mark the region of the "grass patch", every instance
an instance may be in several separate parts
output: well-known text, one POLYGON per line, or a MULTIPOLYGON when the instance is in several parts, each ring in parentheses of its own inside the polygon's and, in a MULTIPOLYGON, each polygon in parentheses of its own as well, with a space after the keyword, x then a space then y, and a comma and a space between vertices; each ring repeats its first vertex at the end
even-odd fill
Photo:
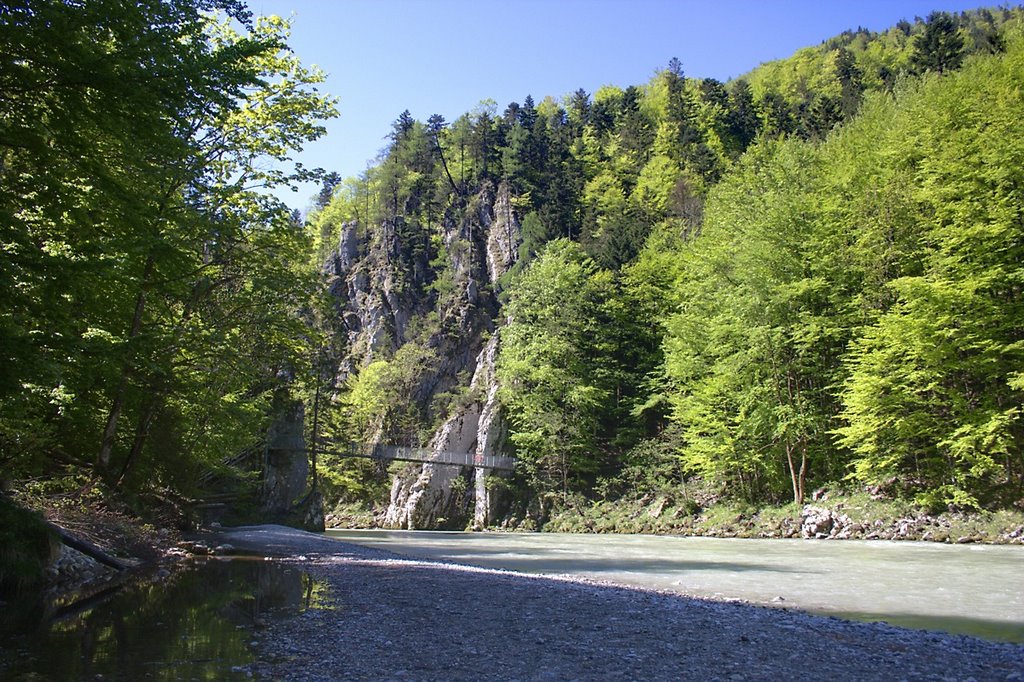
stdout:
POLYGON ((328 528, 353 529, 363 529, 377 527, 374 509, 366 503, 360 502, 338 503, 326 516, 326 524, 328 528))

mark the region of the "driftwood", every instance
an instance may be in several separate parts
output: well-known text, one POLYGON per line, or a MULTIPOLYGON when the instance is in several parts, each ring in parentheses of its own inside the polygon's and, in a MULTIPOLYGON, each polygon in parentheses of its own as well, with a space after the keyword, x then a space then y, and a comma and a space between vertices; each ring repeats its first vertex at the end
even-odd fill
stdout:
POLYGON ((97 546, 81 538, 76 537, 66 530, 47 520, 46 525, 52 529, 60 538, 64 544, 83 553, 101 563, 117 570, 125 570, 131 567, 129 564, 109 554, 97 546))

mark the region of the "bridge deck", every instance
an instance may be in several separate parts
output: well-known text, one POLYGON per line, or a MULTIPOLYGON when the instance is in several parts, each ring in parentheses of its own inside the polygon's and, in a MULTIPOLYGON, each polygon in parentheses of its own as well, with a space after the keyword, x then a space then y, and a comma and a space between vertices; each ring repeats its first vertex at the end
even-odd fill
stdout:
POLYGON ((515 461, 512 457, 496 455, 485 455, 474 453, 464 453, 445 451, 436 452, 432 449, 403 446, 377 444, 370 447, 353 444, 342 445, 334 444, 318 449, 322 452, 349 457, 356 457, 381 460, 431 463, 435 464, 463 466, 499 470, 513 470, 515 461))

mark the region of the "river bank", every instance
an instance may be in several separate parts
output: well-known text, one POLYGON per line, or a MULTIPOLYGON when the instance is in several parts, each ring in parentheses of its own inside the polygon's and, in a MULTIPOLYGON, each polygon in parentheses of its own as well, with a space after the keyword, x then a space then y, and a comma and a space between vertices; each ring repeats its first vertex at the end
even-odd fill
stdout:
MULTIPOLYGON (((819 492, 810 503, 759 507, 723 500, 681 496, 678 490, 635 497, 595 501, 573 496, 554 505, 552 510, 542 521, 531 515, 510 515, 494 525, 493 530, 534 531, 565 533, 598 533, 645 534, 732 538, 790 538, 918 541, 954 544, 1024 544, 1024 510, 930 512, 909 502, 885 498, 866 491, 851 493, 819 492)), ((327 517, 328 529, 385 528, 383 508, 374 509, 358 504, 340 504, 327 517)))
MULTIPOLYGON (((694 500, 652 495, 637 499, 584 504, 577 500, 552 514, 542 530, 567 533, 618 533, 730 538, 795 538, 929 541, 950 544, 1024 544, 1024 514, 1016 511, 965 514, 950 512, 932 516, 908 504, 873 497, 866 493, 841 495, 824 493, 813 504, 758 509, 716 502, 700 507, 694 500)), ((58 608, 110 588, 126 579, 176 570, 179 560, 194 553, 212 553, 213 548, 182 543, 181 520, 173 507, 158 508, 145 520, 95 495, 22 499, 48 519, 123 561, 129 570, 117 571, 66 545, 55 544, 42 588, 46 601, 58 608)), ((334 528, 365 528, 377 525, 371 512, 350 508, 348 513, 328 517, 334 528)), ((534 529, 529 519, 510 519, 501 530, 534 529)))
MULTIPOLYGON (((16 504, 22 511, 16 527, 8 528, 10 546, 4 548, 16 558, 18 550, 14 545, 25 544, 28 537, 42 533, 48 537, 31 551, 26 546, 20 553, 19 571, 22 575, 5 586, 10 593, 38 592, 42 601, 56 608, 84 599, 129 580, 160 570, 169 571, 188 553, 179 546, 183 538, 180 520, 168 505, 153 505, 147 518, 142 518, 111 496, 104 496, 96 489, 79 491, 76 495, 14 495, 6 504, 16 504)), ((9 560, 0 568, 13 574, 16 569, 13 561, 9 560)))
POLYGON ((570 575, 600 582, 688 596, 792 608, 807 612, 861 621, 871 621, 1024 644, 1024 585, 1020 581, 1024 547, 986 544, 959 545, 915 542, 806 540, 802 539, 751 539, 609 534, 500 533, 374 530, 327 531, 329 537, 422 560, 461 564, 540 575, 570 575))
POLYGON ((407 559, 379 550, 371 550, 278 526, 222 530, 207 541, 229 544, 240 551, 264 551, 296 561, 325 587, 320 596, 327 606, 270 624, 253 637, 258 659, 247 671, 260 678, 318 680, 557 680, 580 679, 625 680, 747 680, 770 679, 813 680, 931 679, 1024 680, 1024 647, 868 623, 858 623, 741 603, 704 600, 565 577, 542 577, 448 563, 407 559))
POLYGON ((539 576, 405 557, 279 526, 260 526, 245 528, 214 528, 167 548, 162 561, 175 560, 170 570, 185 577, 197 563, 178 560, 187 555, 220 555, 220 562, 252 564, 252 556, 274 559, 256 563, 280 567, 316 591, 315 607, 300 609, 285 618, 259 618, 232 635, 235 646, 252 651, 247 662, 232 663, 224 670, 225 679, 372 680, 608 680, 903 679, 1024 680, 1024 647, 936 633, 902 629, 878 623, 859 623, 733 601, 710 600, 565 576, 539 576))
POLYGON ((863 492, 854 494, 821 494, 808 504, 758 507, 723 501, 702 506, 693 500, 654 494, 635 499, 568 505, 552 515, 543 530, 553 532, 577 532, 650 533, 703 537, 832 539, 919 541, 958 544, 986 543, 995 544, 1024 544, 1024 510, 981 511, 948 511, 932 513, 908 502, 879 497, 863 492))
MULTIPOLYGON (((237 675, 274 679, 723 679, 848 679, 931 678, 1024 680, 1024 647, 874 624, 858 623, 743 603, 697 598, 652 588, 633 588, 581 578, 538 576, 400 556, 277 526, 242 529, 211 529, 191 540, 120 511, 78 504, 49 510, 48 517, 134 565, 131 576, 158 583, 193 566, 188 556, 270 555, 317 583, 323 608, 309 609, 291 618, 258 623, 248 641, 256 659, 239 667, 237 675)), ((65 548, 49 574, 58 591, 74 584, 70 594, 81 595, 110 584, 111 572, 65 548), (84 565, 82 574, 67 568, 84 565)), ((620 519, 666 524, 679 516, 672 505, 654 500, 639 504, 620 519)), ((856 511, 847 499, 841 508, 828 510, 833 522, 827 537, 844 537, 833 529, 850 527, 835 512, 856 511)))

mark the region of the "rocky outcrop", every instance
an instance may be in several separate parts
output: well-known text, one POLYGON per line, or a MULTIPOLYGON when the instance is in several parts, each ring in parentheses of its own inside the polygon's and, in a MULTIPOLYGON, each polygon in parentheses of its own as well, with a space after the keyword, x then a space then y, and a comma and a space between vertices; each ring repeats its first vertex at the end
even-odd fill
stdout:
MULTIPOLYGON (((447 232, 446 241, 452 258, 451 269, 459 294, 441 315, 461 317, 458 327, 472 333, 471 310, 499 311, 495 295, 501 277, 514 265, 521 239, 519 224, 511 207, 511 198, 504 186, 495 192, 486 186, 477 197, 477 209, 461 222, 459 230, 447 232), (468 244, 471 248, 457 248, 461 244, 468 244)), ((446 525, 485 527, 494 517, 499 500, 494 499, 487 482, 490 471, 476 468, 469 481, 464 480, 467 474, 454 467, 425 464, 410 474, 395 478, 384 524, 391 527, 428 528, 446 525)), ((469 362, 463 356, 457 363, 463 372, 471 369, 470 395, 475 399, 448 416, 430 444, 436 450, 483 455, 498 455, 504 446, 507 431, 501 415, 495 371, 498 349, 498 338, 494 321, 486 319, 483 331, 492 333, 488 341, 476 340, 467 347, 479 350, 469 362)), ((449 354, 442 358, 458 357, 449 354)))
POLYGON ((313 531, 323 531, 325 514, 322 497, 319 491, 311 488, 309 461, 304 432, 305 411, 302 402, 288 397, 284 391, 277 399, 278 408, 268 433, 267 444, 264 450, 260 520, 282 523, 313 531))
MULTIPOLYGON (((498 454, 504 446, 506 431, 499 409, 494 368, 498 349, 497 328, 502 319, 497 294, 501 279, 515 263, 521 239, 520 225, 507 187, 484 183, 477 192, 449 208, 438 229, 407 223, 401 218, 390 219, 372 233, 354 223, 342 224, 337 251, 326 264, 330 290, 337 304, 335 351, 338 359, 337 387, 375 359, 389 359, 407 343, 416 343, 432 361, 420 369, 406 390, 408 402, 422 410, 422 421, 441 420, 427 447, 441 451, 489 455, 498 454), (438 400, 455 393, 462 397, 456 401, 438 400)), ((494 516, 496 503, 487 484, 488 471, 427 464, 408 467, 392 481, 390 500, 381 522, 389 527, 416 528, 486 526, 494 516)), ((395 433, 382 423, 377 436, 382 442, 417 445, 406 441, 407 432, 395 433)))
MULTIPOLYGON (((385 526, 411 529, 439 527, 454 522, 461 526, 467 525, 462 520, 470 515, 468 507, 472 500, 471 518, 473 528, 485 528, 495 516, 496 506, 500 501, 493 498, 487 483, 488 476, 494 474, 483 468, 475 468, 472 473, 472 496, 466 495, 469 482, 465 480, 466 472, 451 466, 425 464, 405 476, 397 476, 393 481, 390 503, 383 520, 385 526), (463 483, 455 484, 462 477, 463 483)), ((498 387, 494 375, 499 337, 493 336, 478 355, 470 392, 478 398, 448 418, 435 435, 430 445, 434 451, 474 454, 482 457, 501 453, 507 433, 497 398, 498 387)))
MULTIPOLYGON (((410 472, 395 477, 392 484, 390 503, 384 517, 384 526, 413 529, 443 527, 463 517, 464 497, 465 485, 455 485, 455 480, 464 479, 462 468, 443 465, 425 464, 419 467, 410 467, 410 472)), ((467 452, 472 450, 476 436, 475 415, 470 411, 460 417, 449 419, 434 437, 430 447, 436 451, 467 452)))
POLYGON ((800 535, 805 538, 823 539, 828 538, 837 538, 844 539, 849 537, 853 521, 847 515, 832 509, 811 505, 804 505, 801 514, 800 535))
POLYGON ((392 353, 405 342, 409 324, 412 319, 429 311, 432 306, 425 289, 432 279, 427 249, 421 244, 410 246, 408 237, 418 238, 400 217, 383 222, 375 236, 368 234, 365 227, 353 222, 343 223, 337 250, 325 265, 329 291, 336 302, 336 354, 339 378, 343 380, 379 355, 392 353))
POLYGON ((482 222, 486 223, 487 236, 486 245, 486 260, 489 279, 493 283, 497 283, 512 267, 518 259, 518 251, 521 240, 521 230, 512 206, 512 199, 505 186, 498 191, 493 203, 492 212, 483 216, 482 222))
MULTIPOLYGON (((498 336, 491 339, 478 358, 477 368, 473 381, 475 389, 483 396, 479 417, 477 421, 477 438, 474 452, 478 455, 487 456, 500 453, 504 447, 508 433, 498 399, 498 383, 495 375, 495 371, 498 349, 498 336)), ((473 518, 473 529, 481 529, 486 527, 498 517, 497 513, 502 500, 496 499, 488 483, 488 475, 498 475, 476 467, 474 474, 474 494, 475 504, 473 518)))
POLYGON ((261 500, 263 511, 272 518, 286 514, 297 500, 306 492, 309 469, 304 436, 304 408, 300 401, 289 401, 279 412, 269 431, 264 455, 261 500))

